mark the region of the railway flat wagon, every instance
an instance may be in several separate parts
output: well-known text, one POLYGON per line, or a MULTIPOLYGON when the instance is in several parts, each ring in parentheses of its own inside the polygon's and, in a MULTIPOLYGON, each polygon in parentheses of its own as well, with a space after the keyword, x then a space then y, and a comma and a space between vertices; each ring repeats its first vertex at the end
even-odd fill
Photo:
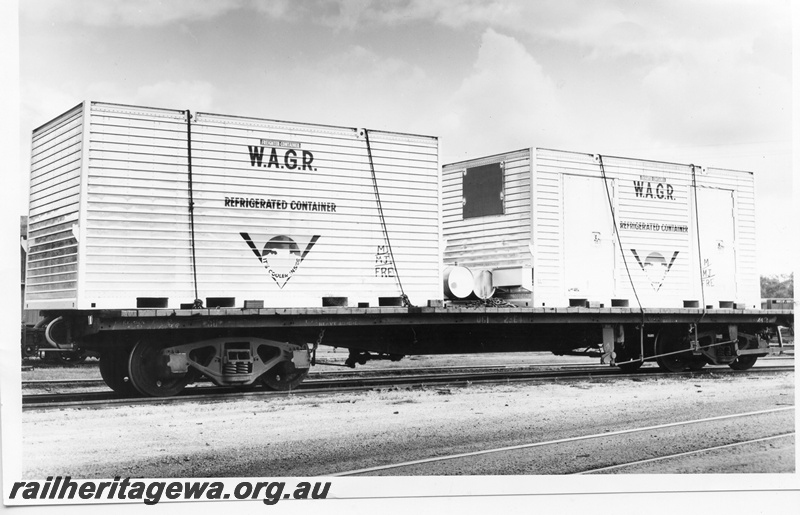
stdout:
POLYGON ((522 151, 440 167, 438 138, 382 131, 86 101, 33 131, 25 308, 43 313, 38 329, 53 348, 99 352, 101 374, 110 388, 124 394, 169 396, 202 377, 220 385, 293 389, 305 378, 319 344, 347 348, 349 367, 373 359, 401 359, 404 355, 522 351, 583 352, 628 369, 652 359, 672 371, 715 363, 745 369, 767 351, 766 336, 779 325, 791 325, 791 310, 755 310, 758 294, 754 266, 752 175, 546 150, 522 151), (706 220, 705 204, 733 210, 735 223, 719 225, 706 220))

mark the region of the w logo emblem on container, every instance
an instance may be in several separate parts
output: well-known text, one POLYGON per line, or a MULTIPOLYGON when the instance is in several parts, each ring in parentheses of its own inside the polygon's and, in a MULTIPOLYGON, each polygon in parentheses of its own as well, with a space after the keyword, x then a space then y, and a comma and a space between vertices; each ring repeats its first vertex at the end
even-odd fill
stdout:
POLYGON ((247 233, 242 232, 240 234, 281 290, 295 273, 302 262, 306 257, 321 235, 312 236, 302 253, 296 242, 290 237, 283 235, 279 235, 272 238, 264 245, 263 250, 260 251, 247 233))
POLYGON ((680 251, 674 251, 672 256, 669 262, 665 259, 663 255, 658 252, 651 252, 643 261, 635 249, 631 249, 631 251, 643 271, 646 275, 653 289, 658 293, 666 279, 667 274, 672 267, 680 251))

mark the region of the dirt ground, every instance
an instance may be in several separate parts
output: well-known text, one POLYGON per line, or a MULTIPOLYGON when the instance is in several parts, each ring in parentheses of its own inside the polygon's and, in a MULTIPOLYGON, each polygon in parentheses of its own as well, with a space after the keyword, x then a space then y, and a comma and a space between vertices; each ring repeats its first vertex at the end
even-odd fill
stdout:
MULTIPOLYGON (((580 380, 457 387, 442 386, 412 389, 382 389, 364 392, 307 396, 298 393, 285 398, 229 397, 219 401, 170 403, 95 409, 85 408, 23 412, 23 473, 27 479, 57 474, 78 477, 250 477, 322 475, 384 463, 409 460, 450 452, 459 452, 668 422, 794 405, 794 373, 756 376, 650 379, 596 381, 580 380)), ((767 472, 785 472, 795 470, 793 445, 767 466, 767 472)))

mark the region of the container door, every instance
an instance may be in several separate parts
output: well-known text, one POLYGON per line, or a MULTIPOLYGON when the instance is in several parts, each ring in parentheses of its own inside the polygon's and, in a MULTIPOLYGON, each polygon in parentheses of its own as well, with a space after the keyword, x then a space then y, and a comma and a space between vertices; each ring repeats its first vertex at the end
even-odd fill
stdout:
MULTIPOLYGON (((589 300, 607 300, 613 296, 615 277, 615 249, 612 217, 605 185, 603 179, 568 175, 564 174, 564 202, 563 206, 564 226, 564 275, 567 298, 585 298, 589 300)), ((614 180, 608 180, 608 186, 612 199, 614 195, 614 180)))
POLYGON ((706 188, 697 188, 697 194, 699 217, 699 229, 701 268, 702 279, 706 304, 719 308, 718 301, 734 301, 736 297, 735 227, 733 191, 728 189, 706 188))

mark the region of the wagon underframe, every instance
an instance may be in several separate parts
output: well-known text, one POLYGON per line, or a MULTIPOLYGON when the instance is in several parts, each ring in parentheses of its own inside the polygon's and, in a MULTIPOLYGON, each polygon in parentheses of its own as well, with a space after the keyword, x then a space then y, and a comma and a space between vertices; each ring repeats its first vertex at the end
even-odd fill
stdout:
POLYGON ((478 308, 450 306, 440 307, 152 310, 46 312, 45 334, 59 348, 95 350, 101 354, 101 371, 108 385, 119 392, 158 396, 175 394, 202 375, 219 385, 249 385, 261 383, 272 389, 291 389, 301 382, 313 361, 313 352, 320 345, 350 349, 349 366, 375 359, 399 359, 406 355, 547 351, 559 354, 583 353, 624 369, 635 369, 651 359, 670 372, 700 368, 707 363, 727 364, 734 368, 750 368, 758 357, 768 354, 767 336, 779 326, 792 326, 791 311, 759 310, 654 309, 642 311, 626 308, 478 308))

